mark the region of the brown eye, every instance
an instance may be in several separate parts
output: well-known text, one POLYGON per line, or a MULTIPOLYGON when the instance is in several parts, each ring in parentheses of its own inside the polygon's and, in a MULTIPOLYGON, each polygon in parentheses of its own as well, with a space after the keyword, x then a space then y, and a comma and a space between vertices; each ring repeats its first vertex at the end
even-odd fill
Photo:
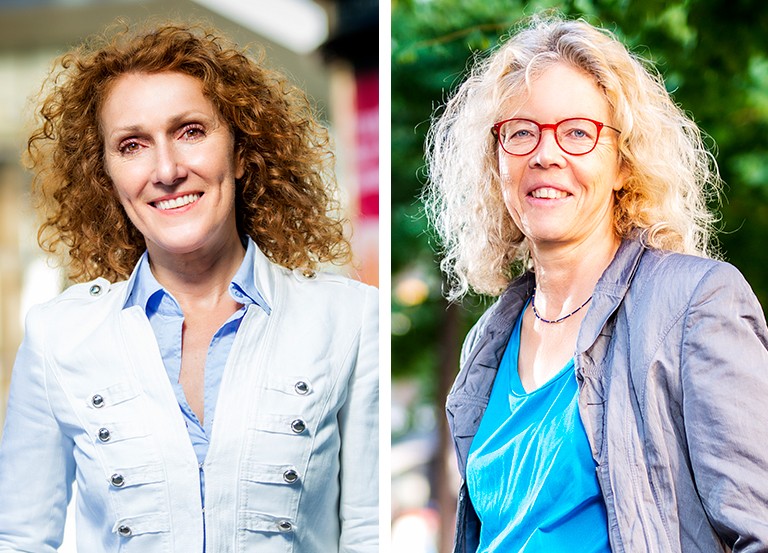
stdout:
POLYGON ((182 138, 189 140, 195 140, 204 136, 205 134, 203 128, 197 125, 189 125, 184 128, 182 134, 182 138))
POLYGON ((129 140, 120 144, 119 149, 120 154, 129 154, 137 152, 141 148, 139 142, 133 140, 129 140))

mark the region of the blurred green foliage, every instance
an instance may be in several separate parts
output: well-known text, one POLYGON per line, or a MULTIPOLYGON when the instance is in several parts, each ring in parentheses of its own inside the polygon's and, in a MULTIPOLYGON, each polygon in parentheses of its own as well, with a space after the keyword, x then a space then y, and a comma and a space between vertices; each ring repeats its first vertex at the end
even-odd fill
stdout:
MULTIPOLYGON (((713 206, 722 212, 720 242, 726 259, 739 267, 753 287, 763 306, 768 306, 768 104, 768 4, 754 0, 693 0, 683 1, 639 0, 575 0, 567 2, 498 0, 392 0, 392 212, 393 316, 392 361, 393 377, 416 376, 422 380, 426 400, 436 399, 439 368, 447 305, 442 299, 434 241, 421 214, 418 196, 424 181, 423 144, 433 114, 462 80, 471 58, 494 46, 520 19, 544 9, 556 9, 569 17, 581 17, 591 23, 612 30, 632 51, 656 65, 674 98, 709 136, 726 187, 722 206, 713 206), (427 285, 423 290, 414 285, 417 281, 427 285)), ((469 298, 459 310, 458 334, 462 336, 487 304, 487 300, 469 298)), ((456 372, 455 362, 441 369, 456 372)))

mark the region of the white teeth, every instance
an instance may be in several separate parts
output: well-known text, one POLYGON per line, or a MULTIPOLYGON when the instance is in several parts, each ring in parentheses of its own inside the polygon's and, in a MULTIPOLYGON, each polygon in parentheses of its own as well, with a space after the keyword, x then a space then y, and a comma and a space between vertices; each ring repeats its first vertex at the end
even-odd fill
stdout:
POLYGON ((190 194, 168 200, 157 201, 154 206, 161 210, 167 210, 182 207, 196 201, 200 198, 200 194, 190 194))
POLYGON ((531 195, 535 198, 558 199, 566 197, 567 193, 563 191, 552 188, 540 188, 531 192, 531 195))

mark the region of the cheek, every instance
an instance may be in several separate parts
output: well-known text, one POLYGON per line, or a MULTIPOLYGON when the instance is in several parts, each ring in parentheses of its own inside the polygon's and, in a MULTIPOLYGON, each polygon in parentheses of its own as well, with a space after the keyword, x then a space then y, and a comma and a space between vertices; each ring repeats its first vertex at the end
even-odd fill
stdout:
POLYGON ((514 216, 513 210, 516 211, 519 204, 518 192, 520 179, 519 171, 517 171, 515 167, 504 160, 500 158, 499 163, 500 186, 503 200, 508 210, 514 216))
POLYGON ((114 166, 110 167, 109 164, 105 164, 105 168, 107 176, 111 182, 112 191, 114 195, 123 207, 127 209, 130 204, 134 201, 139 194, 141 187, 136 184, 138 181, 135 174, 124 166, 114 166))

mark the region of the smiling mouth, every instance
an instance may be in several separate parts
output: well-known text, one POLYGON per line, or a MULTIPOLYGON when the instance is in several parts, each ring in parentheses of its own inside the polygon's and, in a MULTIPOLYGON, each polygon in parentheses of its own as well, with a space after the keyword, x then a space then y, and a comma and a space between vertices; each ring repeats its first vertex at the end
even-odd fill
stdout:
POLYGON ((153 203, 155 207, 163 211, 180 208, 195 202, 201 197, 201 194, 197 193, 193 194, 189 194, 179 197, 167 200, 158 201, 153 203))
POLYGON ((533 198, 544 199, 559 199, 564 198, 569 195, 567 192, 547 187, 535 189, 530 194, 533 198))

